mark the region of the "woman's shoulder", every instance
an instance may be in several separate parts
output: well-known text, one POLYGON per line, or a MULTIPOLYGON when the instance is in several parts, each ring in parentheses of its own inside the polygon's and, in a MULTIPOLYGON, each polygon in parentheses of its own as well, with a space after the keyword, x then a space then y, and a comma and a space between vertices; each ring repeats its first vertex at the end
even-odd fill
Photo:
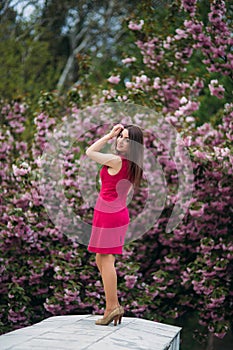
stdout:
POLYGON ((126 161, 129 159, 124 155, 119 154, 118 156, 123 160, 126 161))

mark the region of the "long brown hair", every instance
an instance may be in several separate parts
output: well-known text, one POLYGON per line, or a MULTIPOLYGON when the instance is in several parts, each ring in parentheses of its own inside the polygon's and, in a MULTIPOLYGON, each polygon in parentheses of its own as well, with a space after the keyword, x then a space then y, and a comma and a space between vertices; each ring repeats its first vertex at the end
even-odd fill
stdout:
MULTIPOLYGON (((123 128, 128 130, 129 137, 130 143, 129 141, 129 146, 127 154, 127 158, 129 163, 128 169, 128 173, 129 179, 135 188, 139 188, 143 173, 143 167, 144 149, 143 145, 144 141, 143 134, 141 128, 135 125, 131 124, 132 125, 127 125, 123 128)), ((118 136, 118 138, 121 134, 121 132, 118 136)))

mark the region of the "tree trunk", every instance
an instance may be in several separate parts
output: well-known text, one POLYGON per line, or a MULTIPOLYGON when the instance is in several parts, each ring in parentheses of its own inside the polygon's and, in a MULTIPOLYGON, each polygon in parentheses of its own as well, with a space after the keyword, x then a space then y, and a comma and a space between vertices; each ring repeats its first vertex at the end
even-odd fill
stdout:
POLYGON ((213 333, 209 333, 208 338, 207 349, 205 350, 214 350, 214 335, 213 333))
POLYGON ((57 87, 57 88, 60 93, 63 88, 69 74, 73 66, 74 62, 74 55, 72 52, 68 59, 61 75, 58 82, 57 87))
POLYGON ((89 37, 88 33, 84 38, 82 42, 76 47, 70 55, 68 59, 61 75, 58 82, 57 87, 58 91, 61 92, 67 79, 69 75, 69 74, 73 68, 75 62, 75 58, 77 54, 83 50, 87 45, 90 37, 89 37))

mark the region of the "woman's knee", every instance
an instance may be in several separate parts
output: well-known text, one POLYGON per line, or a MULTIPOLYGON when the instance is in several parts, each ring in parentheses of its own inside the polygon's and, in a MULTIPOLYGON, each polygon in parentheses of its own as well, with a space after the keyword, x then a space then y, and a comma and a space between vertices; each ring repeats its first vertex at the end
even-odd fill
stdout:
POLYGON ((99 259, 102 265, 106 263, 107 264, 112 263, 110 264, 114 264, 115 260, 115 256, 112 254, 100 254, 100 255, 99 259))
POLYGON ((99 253, 96 253, 96 255, 95 259, 96 263, 98 266, 101 265, 101 258, 99 253))

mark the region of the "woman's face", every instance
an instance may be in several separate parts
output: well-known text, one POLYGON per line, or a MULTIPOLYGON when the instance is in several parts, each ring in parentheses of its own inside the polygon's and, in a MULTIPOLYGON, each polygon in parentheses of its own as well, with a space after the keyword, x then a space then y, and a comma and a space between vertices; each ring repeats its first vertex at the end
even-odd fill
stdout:
POLYGON ((123 130, 119 135, 117 138, 116 149, 119 153, 124 154, 126 154, 128 150, 129 146, 129 142, 130 142, 129 138, 129 134, 127 129, 123 129, 123 130))

